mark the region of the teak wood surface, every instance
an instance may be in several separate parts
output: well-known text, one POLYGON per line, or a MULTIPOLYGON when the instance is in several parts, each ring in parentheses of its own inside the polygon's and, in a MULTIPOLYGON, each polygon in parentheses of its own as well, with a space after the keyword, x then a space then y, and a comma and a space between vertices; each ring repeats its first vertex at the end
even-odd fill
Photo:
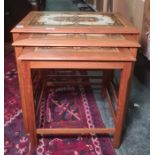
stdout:
POLYGON ((16 33, 57 33, 94 33, 92 34, 101 33, 109 33, 113 34, 117 33, 118 34, 122 33, 127 34, 139 34, 139 31, 134 27, 132 25, 129 21, 124 18, 121 14, 117 13, 118 14, 106 13, 87 12, 53 12, 55 11, 49 12, 42 12, 32 11, 15 27, 13 28, 11 32, 16 33), (119 21, 120 25, 108 26, 102 26, 94 25, 96 26, 89 25, 85 26, 77 25, 70 26, 60 25, 52 26, 42 25, 38 26, 31 24, 30 23, 38 16, 44 15, 47 14, 65 14, 67 13, 74 16, 75 15, 104 15, 112 15, 116 21, 119 21))
POLYGON ((130 82, 132 76, 134 64, 136 60, 137 49, 139 46, 138 41, 139 31, 129 23, 124 17, 119 14, 105 14, 101 13, 79 12, 31 12, 12 30, 15 50, 21 97, 21 105, 22 107, 24 124, 26 132, 30 133, 31 143, 33 147, 37 145, 37 134, 96 134, 94 133, 103 134, 109 134, 113 135, 113 146, 116 148, 120 147, 123 125, 127 108, 127 98, 129 90, 130 82), (115 128, 76 128, 72 129, 64 128, 57 129, 37 128, 36 125, 36 115, 39 109, 35 110, 32 82, 32 78, 31 69, 48 69, 66 69, 105 70, 105 79, 103 79, 103 83, 107 88, 104 90, 109 104, 109 107, 112 113, 115 125, 115 128), (107 26, 95 25, 56 25, 52 26, 46 25, 38 25, 33 21, 37 21, 38 17, 47 14, 63 14, 74 15, 76 21, 78 15, 95 16, 93 15, 110 16, 115 20, 116 24, 107 26), (117 96, 112 85, 112 88, 114 97, 117 104, 117 110, 113 109, 107 90, 113 78, 113 69, 119 69, 121 70, 119 91, 117 96))

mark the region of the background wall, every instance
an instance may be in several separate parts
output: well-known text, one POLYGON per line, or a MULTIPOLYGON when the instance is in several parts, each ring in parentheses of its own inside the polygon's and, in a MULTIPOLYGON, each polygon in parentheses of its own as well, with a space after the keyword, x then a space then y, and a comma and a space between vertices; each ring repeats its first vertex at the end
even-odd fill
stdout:
POLYGON ((145 0, 144 15, 143 22, 142 33, 141 37, 142 35, 141 43, 144 55, 150 60, 150 40, 149 36, 150 32, 150 0, 145 0))
POLYGON ((143 17, 143 13, 144 9, 145 0, 84 0, 88 3, 93 6, 95 6, 92 8, 96 8, 97 11, 104 12, 111 11, 115 12, 119 12, 121 13, 132 22, 135 26, 141 30, 142 30, 143 17), (106 8, 112 8, 111 10, 106 8))
POLYGON ((140 40, 142 47, 144 55, 147 55, 148 51, 147 49, 148 47, 148 35, 150 23, 150 4, 150 0, 86 0, 87 2, 88 3, 92 5, 96 10, 96 11, 103 12, 119 12, 124 16, 136 27, 140 30, 140 40))
POLYGON ((132 22, 135 26, 141 30, 142 30, 143 19, 143 15, 144 7, 145 0, 113 0, 114 4, 113 7, 113 11, 115 12, 119 12, 121 13, 132 22))
POLYGON ((103 2, 104 4, 103 0, 97 0, 96 5, 97 5, 96 8, 97 10, 103 12, 103 2))
POLYGON ((113 12, 120 12, 122 14, 133 23, 133 25, 137 27, 140 31, 140 41, 142 49, 142 53, 149 59, 149 34, 148 36, 150 29, 150 0, 113 0, 114 2, 113 8, 113 12))

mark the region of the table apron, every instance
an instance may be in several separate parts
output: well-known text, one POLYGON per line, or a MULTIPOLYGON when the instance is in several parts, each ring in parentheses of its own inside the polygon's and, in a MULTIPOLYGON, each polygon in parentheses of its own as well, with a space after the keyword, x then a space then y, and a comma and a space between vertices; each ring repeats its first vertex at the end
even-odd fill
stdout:
POLYGON ((123 69, 125 65, 131 63, 131 64, 135 62, 130 61, 132 62, 121 62, 123 61, 117 62, 90 62, 86 61, 88 62, 71 61, 26 61, 26 63, 29 63, 30 67, 31 68, 36 69, 34 68, 41 69, 50 69, 48 68, 53 69, 89 69, 87 70, 92 69, 123 69))

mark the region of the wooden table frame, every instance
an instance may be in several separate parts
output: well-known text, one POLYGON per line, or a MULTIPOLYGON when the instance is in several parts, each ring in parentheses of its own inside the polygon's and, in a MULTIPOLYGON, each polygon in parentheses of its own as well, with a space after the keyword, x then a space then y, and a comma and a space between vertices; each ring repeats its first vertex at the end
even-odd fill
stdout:
MULTIPOLYGON (((122 26, 85 26, 80 26, 76 27, 72 26, 56 26, 58 27, 38 26, 36 27, 28 24, 34 18, 36 14, 40 14, 40 12, 31 12, 12 30, 14 43, 17 66, 18 72, 19 82, 21 97, 23 117, 25 129, 27 133, 30 133, 30 137, 33 147, 37 145, 37 134, 86 134, 90 133, 109 134, 113 135, 113 147, 118 148, 121 141, 121 136, 127 108, 127 101, 128 91, 130 84, 130 80, 132 75, 134 63, 136 59, 137 49, 139 46, 138 42, 139 34, 138 30, 132 26, 132 24, 119 14, 115 14, 115 17, 121 22, 122 26), (98 128, 90 129, 86 128, 66 129, 46 129, 36 128, 35 119, 35 112, 33 100, 33 93, 31 76, 31 69, 39 69, 37 68, 44 69, 48 68, 53 69, 84 69, 89 70, 91 69, 106 70, 107 74, 106 81, 110 81, 112 78, 112 72, 108 70, 119 69, 121 70, 119 91, 118 96, 118 101, 117 116, 114 111, 110 109, 114 118, 115 128, 98 128), (125 48, 129 49, 134 59, 123 60, 123 59, 112 60, 107 59, 101 60, 94 59, 88 60, 70 60, 68 59, 64 60, 56 59, 58 60, 42 59, 37 60, 28 58, 23 59, 22 54, 24 47, 37 47, 41 46, 45 47, 50 45, 51 46, 59 46, 64 47, 75 46, 96 46, 94 47, 100 46, 112 48, 114 47, 125 48), (56 41, 52 40, 42 43, 42 40, 30 39, 26 37, 35 34, 64 34, 64 33, 68 34, 72 33, 73 34, 83 33, 88 34, 121 34, 125 39, 124 41, 120 40, 115 41, 111 40, 106 41, 104 40, 93 40, 89 42, 81 40, 64 40, 60 43, 56 41)), ((98 14, 103 15, 103 13, 85 13, 86 14, 98 14)), ((105 92, 108 99, 108 94, 105 92)), ((78 14, 82 14, 81 12, 78 14)))
POLYGON ((31 143, 32 141, 32 146, 36 146, 37 144, 37 138, 36 134, 68 134, 86 134, 90 133, 107 134, 111 134, 114 136, 113 143, 113 147, 118 148, 120 144, 121 139, 121 135, 123 127, 124 118, 126 111, 127 106, 126 102, 127 98, 128 90, 133 69, 134 62, 133 61, 129 62, 122 62, 124 61, 116 62, 97 62, 93 61, 87 62, 81 61, 83 62, 73 61, 47 61, 39 60, 41 61, 29 60, 22 60, 19 55, 19 57, 17 61, 21 62, 21 72, 19 72, 19 76, 23 82, 24 93, 25 103, 26 103, 23 108, 24 113, 26 114, 25 119, 29 121, 27 121, 28 132, 30 133, 31 143), (46 129, 36 128, 35 124, 35 113, 33 99, 32 79, 31 78, 31 69, 38 69, 36 68, 43 69, 75 69, 88 69, 86 70, 93 69, 121 69, 120 85, 118 99, 118 106, 117 115, 115 119, 116 120, 116 124, 115 128, 97 128, 91 129, 83 128, 69 129, 65 128, 53 129, 46 129))

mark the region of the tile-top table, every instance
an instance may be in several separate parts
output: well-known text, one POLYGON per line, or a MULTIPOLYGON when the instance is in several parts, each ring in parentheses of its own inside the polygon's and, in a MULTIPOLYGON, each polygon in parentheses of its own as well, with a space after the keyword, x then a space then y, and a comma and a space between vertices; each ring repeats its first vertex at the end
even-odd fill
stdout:
POLYGON ((33 146, 36 146, 37 142, 37 134, 85 134, 92 133, 107 134, 112 134, 114 138, 113 141, 113 145, 115 148, 119 147, 120 143, 123 124, 127 106, 127 95, 133 68, 136 58, 137 48, 139 47, 138 38, 139 33, 137 29, 132 26, 126 19, 119 14, 108 14, 87 12, 30 12, 20 23, 15 26, 12 31, 14 40, 13 45, 15 49, 19 81, 21 95, 24 123, 26 131, 30 134, 31 141, 33 146), (115 124, 115 128, 76 128, 71 129, 67 128, 58 129, 36 128, 36 121, 33 91, 31 69, 48 69, 90 69, 106 70, 107 74, 110 72, 109 69, 120 69, 121 71, 119 91, 117 99, 117 111, 113 110, 111 103, 109 104, 111 109, 115 124))
POLYGON ((28 14, 21 22, 15 26, 11 32, 14 34, 21 33, 107 33, 114 34, 118 33, 125 34, 131 34, 138 35, 139 33, 136 28, 133 27, 130 22, 129 22, 123 17, 119 14, 108 14, 89 12, 85 13, 79 12, 37 12, 33 11, 28 14))

